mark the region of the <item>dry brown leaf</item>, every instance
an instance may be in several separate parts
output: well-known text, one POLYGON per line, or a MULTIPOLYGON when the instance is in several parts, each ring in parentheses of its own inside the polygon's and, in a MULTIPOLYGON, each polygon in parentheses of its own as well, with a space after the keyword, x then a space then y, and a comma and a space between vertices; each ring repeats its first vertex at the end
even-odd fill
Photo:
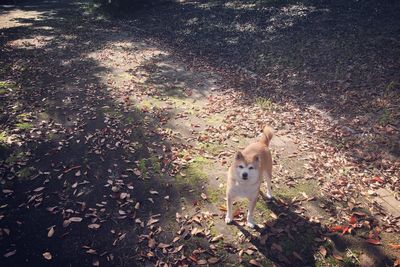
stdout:
POLYGON ((200 265, 206 265, 208 263, 207 260, 201 259, 199 260, 197 260, 197 264, 200 265))
POLYGON ((147 226, 149 226, 154 224, 158 222, 159 220, 160 219, 150 218, 148 222, 147 221, 147 226))
POLYGON ((392 248, 393 249, 400 249, 400 244, 389 244, 388 246, 392 248))
POLYGON ((205 193, 201 193, 201 196, 203 200, 207 200, 207 195, 205 193))
POLYGON ((223 234, 219 234, 221 235, 218 235, 212 238, 211 241, 212 242, 216 242, 222 239, 223 239, 223 234))
POLYGON ((49 230, 47 235, 49 238, 53 236, 55 231, 54 232, 54 227, 51 227, 49 230))
POLYGON ((100 227, 100 225, 98 224, 89 224, 88 227, 90 229, 99 229, 100 227))
POLYGON ((148 241, 148 247, 153 248, 156 246, 156 241, 154 239, 150 238, 148 241))
POLYGON ((14 251, 11 251, 7 253, 6 252, 3 256, 7 258, 8 257, 12 256, 16 254, 16 250, 12 250, 14 251))
POLYGON ((167 248, 171 246, 170 244, 160 243, 159 243, 157 247, 163 249, 163 248, 167 248))
POLYGON ((326 248, 321 246, 319 249, 319 251, 323 257, 326 257, 327 253, 327 252, 326 248))
POLYGON ((332 255, 335 259, 342 261, 343 261, 343 257, 335 252, 333 252, 332 255))
POLYGON ((97 251, 91 248, 87 250, 86 253, 88 254, 92 254, 93 255, 97 254, 97 251))
POLYGON ((72 222, 81 222, 82 220, 82 218, 80 217, 73 217, 69 218, 69 221, 72 222))
POLYGON ((92 263, 92 267, 93 266, 97 267, 100 266, 100 263, 98 259, 93 259, 92 263))
POLYGON ((251 265, 259 267, 263 267, 262 266, 260 263, 253 259, 252 258, 249 262, 251 265))
POLYGON ((215 257, 211 257, 213 258, 210 258, 206 261, 210 264, 215 264, 219 262, 219 259, 215 257))
POLYGON ((277 219, 278 219, 278 216, 273 212, 270 213, 270 214, 272 218, 277 219))
POLYGON ((45 259, 47 260, 51 260, 52 258, 52 256, 50 252, 46 252, 42 254, 45 259))
POLYGON ((68 227, 71 223, 72 222, 68 219, 66 220, 64 220, 63 223, 63 227, 68 227))
POLYGON ((42 191, 45 187, 39 187, 33 190, 34 192, 38 192, 42 191))

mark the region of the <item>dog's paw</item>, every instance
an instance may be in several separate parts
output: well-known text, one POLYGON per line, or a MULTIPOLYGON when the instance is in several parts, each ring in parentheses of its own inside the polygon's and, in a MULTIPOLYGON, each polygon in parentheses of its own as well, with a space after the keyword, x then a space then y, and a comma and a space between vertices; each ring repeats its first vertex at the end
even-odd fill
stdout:
POLYGON ((254 228, 255 226, 254 222, 250 221, 247 221, 246 225, 250 228, 254 228))
POLYGON ((233 221, 234 220, 228 217, 225 217, 225 222, 228 224, 232 223, 233 221))

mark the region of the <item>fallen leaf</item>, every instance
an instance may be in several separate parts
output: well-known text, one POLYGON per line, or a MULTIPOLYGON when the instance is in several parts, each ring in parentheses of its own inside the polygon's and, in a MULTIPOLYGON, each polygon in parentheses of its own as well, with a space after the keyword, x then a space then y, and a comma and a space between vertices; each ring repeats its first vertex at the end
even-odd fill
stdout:
POLYGON ((353 217, 352 215, 349 221, 350 224, 354 224, 357 223, 357 218, 354 214, 353 217))
POLYGON ((277 219, 278 219, 278 216, 273 212, 270 213, 270 214, 272 218, 277 219))
POLYGON ((100 225, 98 224, 90 224, 89 223, 88 228, 93 229, 99 229, 100 227, 100 225))
POLYGON ((49 230, 47 235, 49 238, 53 236, 55 231, 54 232, 54 227, 51 227, 50 230, 49 230))
POLYGON ((163 243, 159 243, 157 247, 159 248, 163 248, 161 249, 166 248, 167 248, 171 246, 171 245, 163 243))
POLYGON ((393 249, 400 249, 400 244, 389 244, 389 248, 390 247, 393 249))
POLYGON ((253 259, 252 259, 248 262, 252 265, 255 266, 262 267, 262 265, 260 263, 253 259))
POLYGON ((12 250, 14 251, 11 251, 7 253, 6 252, 3 256, 7 258, 8 257, 12 256, 16 254, 16 250, 12 250))
POLYGON ((329 230, 332 232, 344 232, 342 231, 346 228, 343 226, 336 225, 329 227, 329 230))
POLYGON ((343 257, 338 254, 335 252, 333 252, 332 255, 335 259, 342 261, 343 261, 343 257))
POLYGON ((92 265, 98 267, 100 264, 98 259, 94 259, 93 258, 92 265))
POLYGON ((52 256, 50 252, 46 252, 42 254, 45 259, 47 260, 51 260, 52 258, 52 256))
POLYGON ((219 259, 215 257, 211 257, 213 258, 210 258, 206 261, 210 264, 215 264, 219 262, 219 259))
POLYGON ((219 234, 221 235, 218 235, 212 238, 211 241, 212 242, 216 242, 222 239, 223 239, 223 234, 219 234))
POLYGON ((33 190, 34 192, 38 192, 42 191, 45 187, 39 187, 33 190))
POLYGON ((208 263, 207 260, 201 259, 199 260, 197 260, 197 264, 200 265, 206 265, 208 263))
POLYGON ((327 252, 326 248, 321 246, 319 249, 319 251, 323 257, 326 257, 327 253, 327 252))
POLYGON ((201 196, 203 200, 207 200, 207 195, 205 193, 201 193, 201 196))
POLYGON ((159 220, 160 219, 150 218, 148 222, 147 221, 147 226, 149 226, 154 224, 158 222, 159 220))
POLYGON ((82 218, 80 217, 73 217, 69 218, 69 221, 74 222, 81 222, 82 220, 82 218))
POLYGON ((148 241, 148 247, 153 248, 156 246, 156 241, 152 238, 151 237, 148 241))

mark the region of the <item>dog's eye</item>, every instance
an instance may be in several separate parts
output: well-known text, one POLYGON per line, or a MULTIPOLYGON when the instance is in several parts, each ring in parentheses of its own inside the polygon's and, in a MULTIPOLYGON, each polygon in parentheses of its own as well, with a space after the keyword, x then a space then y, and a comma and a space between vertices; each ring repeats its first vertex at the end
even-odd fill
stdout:
POLYGON ((239 165, 239 168, 241 169, 245 168, 241 165, 239 165))
POLYGON ((250 171, 251 170, 255 168, 252 166, 249 167, 250 171))

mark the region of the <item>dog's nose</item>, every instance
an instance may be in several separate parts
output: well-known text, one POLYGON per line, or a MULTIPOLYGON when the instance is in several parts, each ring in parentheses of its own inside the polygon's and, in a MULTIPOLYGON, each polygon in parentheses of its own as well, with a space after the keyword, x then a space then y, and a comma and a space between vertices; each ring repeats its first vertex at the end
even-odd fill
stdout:
POLYGON ((243 173, 242 176, 243 179, 246 180, 247 180, 248 176, 248 173, 243 173))

